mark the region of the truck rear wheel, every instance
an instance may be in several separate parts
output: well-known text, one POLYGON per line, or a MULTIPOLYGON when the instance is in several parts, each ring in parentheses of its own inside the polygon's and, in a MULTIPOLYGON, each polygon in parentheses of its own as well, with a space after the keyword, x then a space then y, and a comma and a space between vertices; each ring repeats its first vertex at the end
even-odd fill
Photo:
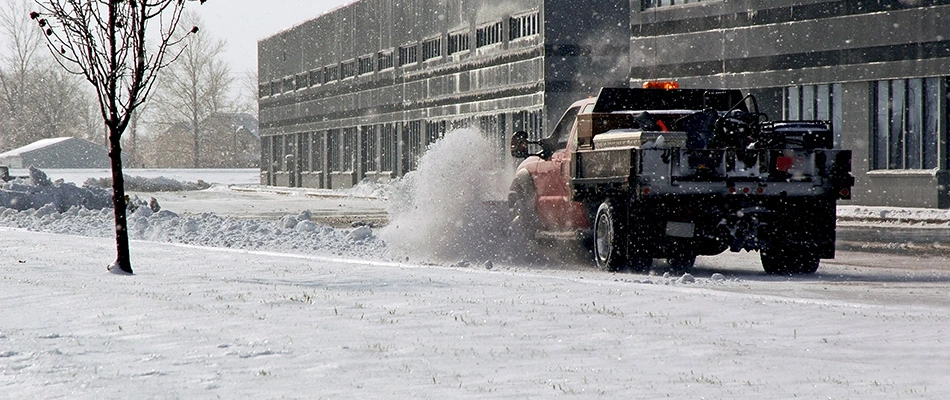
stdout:
POLYGON ((798 249, 787 247, 780 248, 765 248, 760 251, 760 258, 765 272, 771 275, 804 275, 816 273, 819 267, 820 261, 819 257, 812 251, 805 249, 798 249))
POLYGON ((594 222, 594 256, 597 266, 605 271, 616 272, 626 267, 628 263, 626 254, 627 232, 626 228, 619 218, 623 215, 619 204, 615 200, 607 199, 597 209, 594 222))

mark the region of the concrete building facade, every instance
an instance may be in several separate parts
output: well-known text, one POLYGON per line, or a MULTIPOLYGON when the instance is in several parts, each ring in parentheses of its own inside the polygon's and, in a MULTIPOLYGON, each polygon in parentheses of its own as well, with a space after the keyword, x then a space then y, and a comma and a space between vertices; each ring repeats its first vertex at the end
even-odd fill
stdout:
POLYGON ((480 129, 498 142, 498 153, 492 156, 503 162, 506 137, 514 130, 523 129, 540 134, 542 127, 570 102, 596 92, 596 87, 626 85, 630 14, 627 4, 594 0, 563 2, 530 0, 363 0, 336 10, 264 40, 259 43, 260 111, 262 142, 262 183, 271 185, 337 188, 349 187, 363 179, 385 180, 412 171, 425 147, 450 130, 466 126, 480 129))
POLYGON ((685 88, 713 87, 742 89, 756 94, 761 108, 774 118, 833 120, 838 145, 854 150, 854 204, 950 208, 950 149, 947 136, 950 81, 950 0, 623 0, 619 1, 471 0, 363 0, 336 10, 262 41, 259 45, 263 184, 342 188, 364 179, 386 179, 410 172, 425 146, 450 129, 466 126, 480 128, 498 142, 498 162, 505 162, 505 137, 522 128, 539 137, 570 101, 595 94, 600 86, 639 86, 642 81, 675 79, 685 88))

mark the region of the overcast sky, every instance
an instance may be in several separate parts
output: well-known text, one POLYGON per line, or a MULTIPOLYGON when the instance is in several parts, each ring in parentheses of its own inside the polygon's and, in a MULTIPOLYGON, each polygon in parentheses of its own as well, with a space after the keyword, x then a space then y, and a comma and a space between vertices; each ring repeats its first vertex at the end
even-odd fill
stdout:
MULTIPOLYGON (((242 75, 248 71, 257 71, 257 41, 316 17, 330 10, 357 1, 355 0, 210 0, 199 7, 197 2, 188 4, 189 9, 198 13, 204 22, 201 31, 227 42, 226 58, 234 75, 242 75)), ((7 37, 0 37, 0 53, 7 53, 7 37)), ((9 0, 0 0, 0 6, 6 7, 9 0)))
POLYGON ((191 8, 199 13, 205 26, 200 27, 203 32, 228 41, 226 57, 234 74, 242 74, 248 71, 257 71, 257 44, 259 40, 313 18, 335 8, 354 2, 354 0, 209 0, 203 6, 191 8))

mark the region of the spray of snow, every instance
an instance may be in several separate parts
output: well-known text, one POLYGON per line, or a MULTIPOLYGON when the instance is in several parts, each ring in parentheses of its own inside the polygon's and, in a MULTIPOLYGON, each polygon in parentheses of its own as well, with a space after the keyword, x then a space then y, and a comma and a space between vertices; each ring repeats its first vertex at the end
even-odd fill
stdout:
POLYGON ((502 201, 510 180, 510 174, 499 168, 493 158, 497 148, 484 135, 474 129, 460 129, 449 133, 442 139, 432 144, 419 161, 419 168, 393 184, 393 190, 390 196, 390 223, 379 232, 394 256, 406 256, 432 262, 466 260, 484 262, 497 258, 505 242, 504 228, 507 212, 502 201))

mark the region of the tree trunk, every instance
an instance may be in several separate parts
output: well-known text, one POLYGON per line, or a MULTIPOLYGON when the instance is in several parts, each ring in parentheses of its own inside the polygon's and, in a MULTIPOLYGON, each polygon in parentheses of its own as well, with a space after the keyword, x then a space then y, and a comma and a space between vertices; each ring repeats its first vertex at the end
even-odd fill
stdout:
POLYGON ((114 127, 110 126, 109 131, 110 150, 109 155, 111 160, 113 187, 113 201, 117 251, 117 258, 114 266, 118 268, 125 273, 132 274, 133 272, 131 265, 126 207, 126 198, 124 187, 124 181, 122 167, 121 148, 120 144, 121 132, 114 127))

